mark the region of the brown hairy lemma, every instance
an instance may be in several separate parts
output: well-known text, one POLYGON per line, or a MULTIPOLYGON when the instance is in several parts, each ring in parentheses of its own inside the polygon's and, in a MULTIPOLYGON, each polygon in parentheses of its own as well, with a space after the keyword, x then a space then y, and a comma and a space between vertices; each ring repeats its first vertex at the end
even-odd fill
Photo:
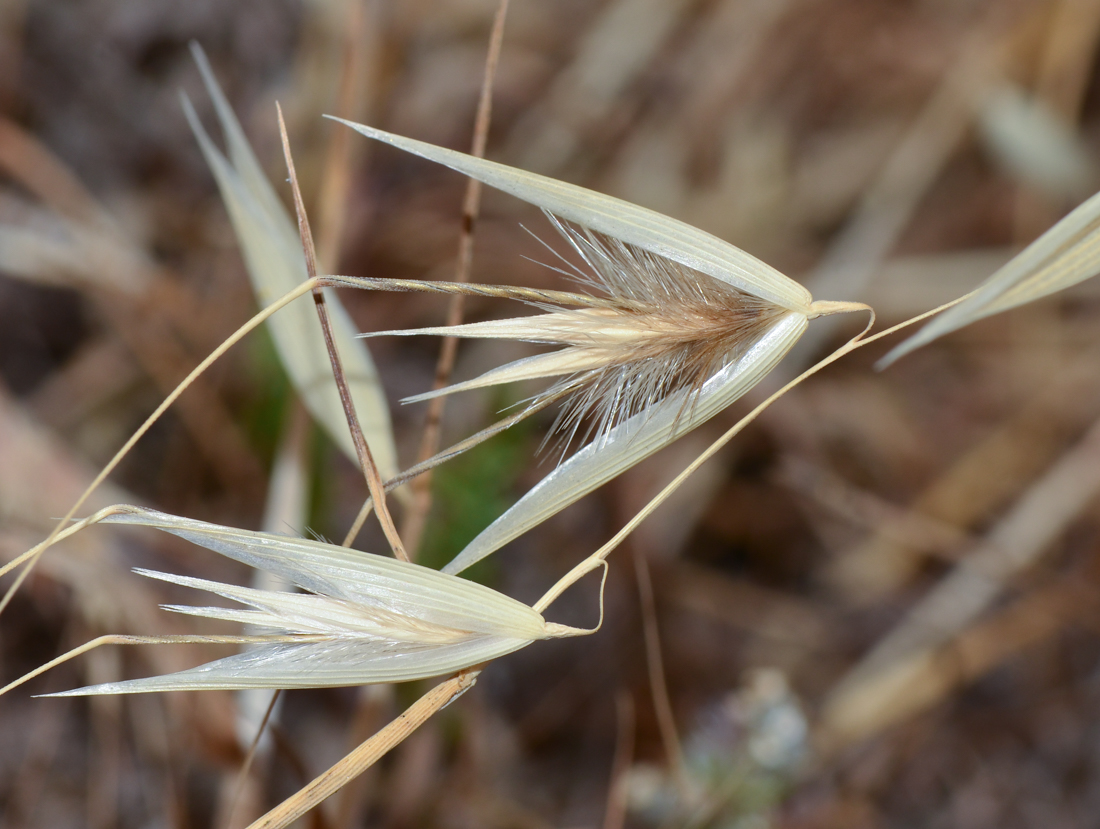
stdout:
POLYGON ((610 237, 547 216, 587 267, 570 266, 572 276, 588 290, 604 294, 613 301, 610 307, 568 310, 542 305, 552 316, 543 318, 541 342, 561 344, 577 352, 577 369, 531 401, 533 407, 548 399, 566 398, 553 430, 568 444, 575 437, 582 422, 589 420, 583 438, 602 439, 613 427, 669 398, 682 397, 681 414, 689 409, 706 381, 752 346, 786 310, 667 258, 610 237))

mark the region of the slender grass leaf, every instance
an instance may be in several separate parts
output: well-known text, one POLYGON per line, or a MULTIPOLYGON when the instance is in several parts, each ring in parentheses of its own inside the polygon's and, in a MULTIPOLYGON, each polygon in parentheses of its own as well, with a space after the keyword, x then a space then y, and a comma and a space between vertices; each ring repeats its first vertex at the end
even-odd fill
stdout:
POLYGON ((801 314, 790 313, 783 316, 747 351, 708 380, 693 398, 689 399, 683 394, 670 397, 648 410, 635 415, 612 429, 568 458, 480 534, 442 570, 446 573, 458 573, 472 565, 728 407, 770 372, 807 328, 807 319, 801 314))

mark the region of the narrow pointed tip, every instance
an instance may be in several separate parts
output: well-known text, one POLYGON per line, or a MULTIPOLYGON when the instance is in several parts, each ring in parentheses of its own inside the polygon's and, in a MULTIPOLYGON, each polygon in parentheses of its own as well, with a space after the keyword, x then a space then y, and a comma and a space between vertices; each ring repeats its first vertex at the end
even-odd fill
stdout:
POLYGON ((877 372, 883 371, 891 366, 907 352, 901 351, 900 347, 892 350, 885 355, 873 364, 873 370, 877 372))
POLYGON ((31 695, 33 699, 66 698, 114 693, 110 691, 96 690, 105 686, 87 686, 89 687, 80 688, 57 692, 31 695))
POLYGON ((887 368, 903 357, 937 339, 945 332, 939 331, 927 324, 923 329, 903 341, 874 363, 873 367, 875 371, 881 371, 887 368))
POLYGON ((207 60, 204 50, 198 40, 194 38, 188 41, 188 47, 194 60, 199 63, 206 62, 207 60))
POLYGON ((415 395, 402 398, 400 401, 403 405, 427 401, 439 397, 449 394, 457 389, 449 386, 443 388, 415 395))
POLYGON ((198 68, 204 84, 213 97, 217 97, 217 95, 220 91, 207 55, 200 43, 196 39, 191 39, 188 44, 192 57, 198 68), (214 91, 217 88, 218 92, 214 91))
POLYGON ((386 330, 370 332, 363 332, 356 335, 359 338, 369 338, 387 336, 409 336, 422 335, 447 336, 446 330, 438 328, 427 328, 423 329, 406 329, 386 330))
POLYGON ((372 137, 381 137, 388 134, 374 128, 333 115, 323 114, 323 118, 337 122, 349 127, 359 132, 372 137))
MULTIPOLYGON (((425 153, 422 149, 437 149, 431 145, 403 137, 360 123, 348 120, 337 116, 325 114, 324 118, 340 123, 368 137, 440 163, 446 163, 441 159, 425 153)), ((449 152, 443 149, 444 153, 449 152)))

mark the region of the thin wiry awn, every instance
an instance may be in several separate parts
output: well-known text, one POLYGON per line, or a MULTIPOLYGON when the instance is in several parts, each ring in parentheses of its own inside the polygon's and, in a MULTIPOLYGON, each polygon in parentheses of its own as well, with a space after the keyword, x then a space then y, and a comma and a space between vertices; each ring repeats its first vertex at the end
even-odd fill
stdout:
MULTIPOLYGON (((447 335, 471 338, 509 338, 565 347, 561 350, 509 363, 475 379, 405 399, 410 402, 506 382, 554 376, 562 378, 527 403, 527 411, 534 412, 557 400, 564 401, 551 433, 563 435, 563 444, 570 443, 586 420, 589 425, 582 438, 600 443, 614 427, 668 399, 678 398, 681 413, 690 409, 706 381, 739 356, 784 314, 787 310, 650 251, 561 220, 547 211, 547 218, 585 264, 583 269, 562 258, 572 277, 589 293, 611 300, 596 307, 567 307, 541 302, 533 303, 547 313, 534 316, 440 328, 385 331, 374 335, 447 335)), ((576 305, 584 304, 586 296, 577 294, 576 305)))

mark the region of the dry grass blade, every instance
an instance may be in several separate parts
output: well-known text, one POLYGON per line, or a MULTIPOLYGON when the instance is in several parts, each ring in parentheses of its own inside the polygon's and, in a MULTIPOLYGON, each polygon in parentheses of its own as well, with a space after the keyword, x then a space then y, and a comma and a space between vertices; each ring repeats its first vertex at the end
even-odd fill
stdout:
MULTIPOLYGON (((1060 456, 1100 413, 1100 389, 1096 388, 1096 366, 1100 350, 1093 346, 1062 365, 1049 382, 1037 388, 1018 411, 959 458, 911 502, 905 513, 878 522, 878 530, 827 565, 827 579, 845 593, 848 601, 860 604, 879 601, 899 590, 918 572, 925 559, 914 549, 914 539, 928 536, 912 524, 932 521, 965 537, 996 517, 1060 456)), ((950 549, 959 550, 957 542, 950 549)))
POLYGON ((1077 201, 1094 191, 1097 178, 1095 167, 1079 135, 1050 108, 1015 85, 1004 84, 992 91, 982 105, 980 123, 984 137, 994 155, 1016 178, 1058 199, 1068 198, 1077 201))
POLYGON ((559 218, 665 258, 788 310, 808 315, 816 313, 811 308, 812 298, 805 288, 756 258, 725 241, 685 223, 645 208, 567 183, 340 119, 335 119, 366 136, 446 166, 539 207, 559 218))
POLYGON ((915 673, 920 673, 935 651, 970 626, 1001 594, 1009 580, 1033 564, 1100 491, 1100 424, 1094 424, 1086 436, 1054 465, 989 532, 981 545, 964 559, 881 640, 868 655, 839 682, 831 694, 824 713, 824 727, 834 738, 846 741, 880 729, 898 716, 895 696, 904 695, 915 673))
POLYGON ((635 552, 633 560, 641 609, 650 691, 667 761, 681 796, 688 796, 690 785, 687 778, 682 744, 673 713, 666 677, 657 617, 656 602, 648 563, 644 556, 635 552))
MULTIPOLYGON (((344 121, 363 134, 447 166, 542 208, 588 269, 574 269, 575 277, 606 295, 601 308, 579 293, 549 303, 581 306, 577 311, 550 308, 541 316, 449 328, 385 332, 516 338, 567 346, 562 350, 508 365, 472 382, 430 392, 426 398, 462 389, 535 377, 564 376, 547 394, 553 398, 567 392, 573 397, 558 422, 572 436, 586 415, 592 414, 596 439, 561 466, 461 552, 445 571, 458 573, 731 404, 766 375, 801 336, 810 318, 866 308, 859 304, 814 301, 802 286, 740 249, 694 227, 627 202, 538 175, 344 121)), ((437 285, 434 290, 471 291, 469 287, 437 285)), ((430 289, 419 283, 406 283, 408 289, 430 289)))
MULTIPOLYGON (((1100 279, 961 331, 880 378, 865 369, 925 323, 855 356, 872 334, 844 346, 778 406, 743 414, 858 331, 866 318, 811 320, 826 308, 794 291, 724 239, 801 282, 814 298, 859 298, 891 325, 952 299, 989 277, 1084 199, 1090 175, 1065 133, 1030 156, 1036 103, 1050 108, 1075 137, 1100 137, 1100 0, 886 3, 839 0, 608 0, 598 3, 509 3, 485 156, 449 160, 504 179, 528 204, 318 117, 324 112, 470 153, 488 102, 493 16, 507 0, 395 4, 377 0, 253 4, 12 1, 0 13, 0 485, 0 568, 47 537, 96 470, 149 412, 187 373, 251 312, 240 247, 172 88, 182 83, 213 142, 243 221, 269 231, 268 207, 281 212, 285 243, 266 240, 257 260, 299 296, 315 382, 332 387, 331 353, 354 359, 335 336, 324 354, 307 292, 331 288, 363 330, 445 337, 366 342, 391 397, 422 400, 390 413, 400 463, 379 474, 403 542, 434 569, 475 541, 467 558, 508 541, 474 578, 541 607, 626 539, 651 567, 653 602, 639 612, 629 560, 612 584, 606 628, 587 641, 540 645, 504 656, 487 683, 434 717, 458 689, 455 676, 281 694, 273 688, 35 700, 34 694, 175 675, 254 648, 275 660, 254 682, 324 662, 323 679, 371 669, 357 649, 371 620, 401 665, 411 637, 447 639, 456 629, 370 612, 382 605, 309 590, 146 525, 63 532, 3 616, 0 685, 104 633, 176 645, 92 649, 0 698, 0 824, 246 827, 267 827, 659 827, 931 825, 1076 827, 1100 803, 1099 560, 1087 457, 1080 481, 1012 530, 1014 546, 1056 533, 1027 569, 995 573, 999 591, 972 579, 932 622, 951 624, 978 599, 987 605, 945 639, 894 663, 912 670, 872 676, 852 706, 865 721, 826 745, 830 687, 970 553, 977 553, 1100 416, 1096 329, 1100 279), (280 98, 318 251, 313 275, 301 252, 271 109, 280 98), (245 698, 269 700, 280 694, 232 815, 233 784, 264 712, 242 725, 245 698), (200 38, 240 124, 206 90, 185 41, 200 38), (480 161, 499 161, 647 206, 660 216, 480 161), (19 426, 48 427, 72 470, 51 464, 19 426), (678 791, 667 756, 682 754, 687 798, 678 791), (424 421, 446 406, 441 438, 421 434, 424 421), (523 237, 522 221, 564 258, 523 237), (351 295, 357 288, 439 294, 351 295), (462 199, 482 188, 480 215, 462 199), (1016 100, 989 95, 1009 82, 1016 100)), ((218 524, 190 530, 251 545, 233 526, 266 532, 258 548, 294 565, 300 539, 340 538, 362 500, 362 474, 322 444, 351 439, 339 406, 324 437, 262 334, 206 372, 76 514, 132 502, 218 524), (295 501, 307 518, 260 519, 265 480, 279 488, 272 449, 291 416, 304 430, 295 501), (219 405, 254 461, 248 488, 234 484, 210 414, 219 405)), ((578 625, 596 610, 579 593, 535 614, 578 625)), ((379 584, 349 567, 340 584, 379 584)), ((379 530, 368 549, 392 561, 379 530)), ((297 561, 307 578, 331 567, 297 561)))
POLYGON ((621 691, 615 696, 616 715, 616 744, 610 776, 607 801, 602 829, 624 829, 629 797, 627 775, 633 760, 636 725, 633 699, 627 691, 621 691))
POLYGON ((688 3, 683 0, 615 0, 604 5, 583 35, 572 62, 559 74, 540 108, 529 112, 514 130, 510 143, 511 156, 519 158, 523 166, 536 168, 549 175, 559 172, 579 150, 584 132, 611 110, 622 94, 644 71, 682 20, 688 3))
MULTIPOLYGON (((379 522, 395 556, 407 562, 409 558, 386 504, 383 479, 359 421, 354 400, 342 362, 323 288, 313 288, 312 295, 332 373, 348 432, 351 436, 357 459, 364 475, 372 500, 377 508, 379 522)), ((281 107, 277 104, 278 120, 284 155, 289 174, 308 281, 316 281, 317 273, 316 253, 311 231, 300 190, 281 107)))
MULTIPOLYGON (((112 506, 58 535, 71 534, 95 522, 149 527, 168 532, 256 568, 283 577, 309 593, 303 594, 247 588, 200 579, 141 570, 142 575, 213 593, 249 608, 169 606, 175 612, 256 626, 272 633, 254 636, 220 637, 216 641, 249 643, 260 647, 195 668, 169 675, 93 686, 63 693, 71 695, 222 689, 327 687, 403 681, 430 677, 465 669, 519 649, 539 639, 584 635, 591 632, 545 621, 537 611, 486 587, 410 563, 368 554, 325 543, 230 528, 130 506, 112 506)), ((12 684, 9 688, 87 649, 90 645, 62 657, 12 684)), ((188 641, 214 641, 208 637, 191 637, 188 641)))
MULTIPOLYGON (((158 265, 147 247, 131 238, 82 186, 65 164, 30 135, 0 118, 0 166, 55 213, 33 206, 21 207, 22 221, 15 225, 0 225, 0 269, 35 283, 76 288, 90 299, 97 314, 117 333, 136 360, 164 392, 172 388, 194 359, 180 340, 189 341, 205 351, 209 344, 190 314, 198 305, 175 275, 158 265)), ((180 415, 189 434, 228 489, 247 495, 255 491, 263 472, 216 388, 204 379, 195 384, 195 394, 181 406, 180 415)))
POLYGON ((308 279, 253 317, 196 366, 165 399, 130 437, 101 470, 60 520, 46 539, 27 552, 0 567, 0 578, 20 565, 22 569, 0 600, 0 613, 6 607, 31 572, 39 557, 57 541, 77 531, 85 522, 68 526, 69 522, 89 498, 117 467, 120 462, 178 398, 212 365, 234 345, 278 311, 310 292, 322 282, 308 279))
POLYGON ((1059 579, 1053 584, 1034 590, 986 619, 956 633, 949 641, 913 652, 910 656, 897 662, 892 671, 881 673, 861 689, 857 700, 855 687, 846 688, 852 694, 828 698, 823 720, 819 724, 819 748, 826 753, 842 750, 856 740, 868 738, 919 714, 944 700, 953 691, 972 682, 1031 647, 1060 633, 1074 625, 1095 629, 1097 593, 1090 583, 1095 578, 1090 574, 1076 574, 1073 578, 1059 579))
POLYGON ((629 418, 607 432, 601 440, 585 446, 562 463, 505 513, 481 533, 453 560, 444 568, 445 572, 460 572, 516 538, 729 406, 770 372, 806 328, 805 317, 789 313, 738 359, 730 363, 704 383, 685 410, 684 400, 673 397, 629 418))
POLYGON ((871 335, 867 335, 875 321, 873 311, 865 329, 839 348, 770 395, 717 439, 658 493, 606 543, 563 576, 533 607, 541 612, 556 600, 563 592, 597 567, 604 565, 608 556, 650 515, 668 499, 698 468, 709 460, 776 401, 807 379, 850 353, 880 340, 968 299, 969 294, 950 303, 871 335))
MULTIPOLYGON (((879 278, 882 265, 911 222, 919 206, 965 138, 973 120, 974 107, 991 83, 1001 74, 1006 61, 1000 9, 992 9, 987 23, 975 34, 969 36, 958 60, 947 67, 940 82, 894 147, 841 230, 806 282, 813 292, 867 298, 870 289, 879 278)), ((836 332, 836 321, 828 321, 811 332, 796 350, 795 364, 805 365, 836 332)))
MULTIPOLYGON (((306 266, 294 225, 258 163, 200 48, 196 46, 193 51, 226 138, 229 159, 219 152, 202 127, 190 103, 184 98, 184 110, 216 180, 233 223, 259 303, 264 306, 308 278, 306 266)), ((332 382, 329 357, 313 311, 305 305, 292 307, 268 324, 281 359, 294 386, 313 415, 337 445, 352 459, 358 459, 337 391, 332 382)), ((356 328, 334 294, 326 291, 334 335, 363 428, 385 478, 398 470, 388 406, 373 362, 365 346, 355 339, 356 328)))

